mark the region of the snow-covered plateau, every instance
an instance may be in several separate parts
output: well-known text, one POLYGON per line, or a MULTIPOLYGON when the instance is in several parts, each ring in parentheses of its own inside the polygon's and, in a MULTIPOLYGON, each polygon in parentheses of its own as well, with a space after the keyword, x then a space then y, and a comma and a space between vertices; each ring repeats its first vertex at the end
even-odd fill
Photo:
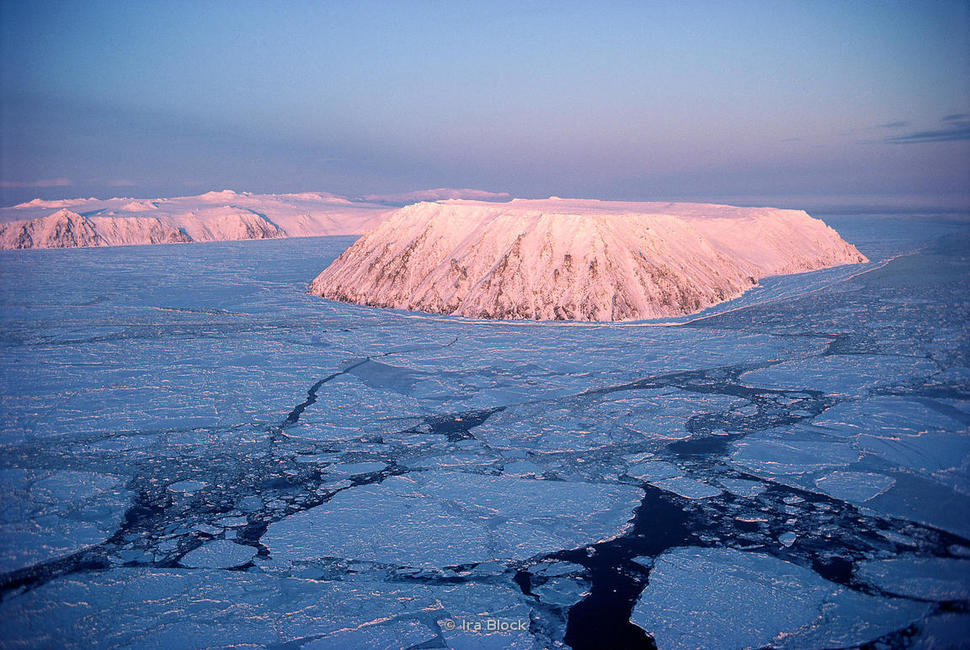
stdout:
POLYGON ((764 277, 866 262, 867 258, 829 226, 802 211, 684 203, 634 203, 549 198, 545 200, 516 199, 502 204, 460 199, 417 203, 400 209, 362 237, 314 280, 308 291, 330 299, 360 304, 491 319, 614 321, 651 319, 692 313, 739 296, 764 277))
POLYGON ((405 193, 348 197, 322 192, 286 194, 261 194, 223 190, 192 196, 153 199, 113 198, 36 199, 0 209, 0 249, 69 248, 221 241, 317 236, 358 235, 375 227, 395 208, 411 202, 448 199, 475 199, 483 201, 503 201, 510 198, 508 194, 465 188, 438 188, 405 193))
POLYGON ((14 648, 650 648, 961 648, 970 636, 970 228, 967 221, 877 215, 825 218, 871 262, 765 278, 741 296, 684 319, 622 323, 480 320, 323 300, 305 292, 308 281, 353 245, 354 236, 291 238, 187 245, 0 251, 0 646, 14 648))
POLYGON ((225 190, 196 196, 150 199, 113 198, 104 200, 92 198, 49 200, 37 199, 0 210, 0 248, 7 249, 89 247, 240 240, 311 236, 359 234, 375 226, 391 208, 376 196, 367 200, 354 200, 326 193, 281 194, 252 194, 225 190))

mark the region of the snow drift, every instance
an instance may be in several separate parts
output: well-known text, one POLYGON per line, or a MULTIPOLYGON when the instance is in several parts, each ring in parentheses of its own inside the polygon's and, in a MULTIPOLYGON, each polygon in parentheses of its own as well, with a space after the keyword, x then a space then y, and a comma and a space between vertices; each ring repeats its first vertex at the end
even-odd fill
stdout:
POLYGON ((803 211, 684 203, 637 203, 553 199, 517 200, 502 204, 462 200, 415 204, 399 209, 348 249, 311 283, 309 293, 344 302, 481 318, 607 321, 649 319, 691 313, 738 296, 766 276, 795 273, 868 260, 827 225, 803 211))

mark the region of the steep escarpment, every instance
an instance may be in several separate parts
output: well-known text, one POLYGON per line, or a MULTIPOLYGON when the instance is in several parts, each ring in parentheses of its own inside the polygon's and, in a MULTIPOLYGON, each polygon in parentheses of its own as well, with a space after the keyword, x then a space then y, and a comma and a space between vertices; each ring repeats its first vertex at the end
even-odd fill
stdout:
POLYGON ((29 220, 0 224, 0 247, 20 249, 31 248, 60 248, 101 246, 108 245, 91 220, 67 209, 61 209, 47 216, 29 220))
POLYGON ((234 209, 218 210, 211 214, 194 213, 183 218, 162 220, 151 216, 122 216, 118 215, 84 216, 65 208, 46 216, 0 224, 0 248, 16 249, 37 248, 65 248, 132 245, 275 238, 285 236, 285 232, 267 219, 250 211, 234 209))
POLYGON ((459 200, 416 204, 400 209, 348 249, 313 281, 308 291, 327 298, 354 303, 481 318, 610 321, 647 319, 688 314, 740 295, 763 277, 867 261, 865 257, 832 229, 803 211, 676 203, 633 203, 551 199, 517 200, 501 204, 459 200))

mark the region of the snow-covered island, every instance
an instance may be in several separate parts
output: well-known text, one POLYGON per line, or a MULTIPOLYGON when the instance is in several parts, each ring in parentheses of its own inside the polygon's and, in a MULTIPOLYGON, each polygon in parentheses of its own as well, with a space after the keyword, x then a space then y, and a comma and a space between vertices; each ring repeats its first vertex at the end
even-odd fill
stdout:
POLYGON ((307 292, 337 301, 478 318, 598 321, 620 321, 670 317, 694 312, 741 295, 761 278, 869 261, 823 222, 799 210, 685 203, 640 203, 551 198, 544 200, 515 199, 506 203, 459 200, 417 203, 397 210, 348 249, 313 281, 307 292))
POLYGON ((468 188, 436 188, 396 194, 370 194, 363 196, 343 196, 326 192, 312 192, 281 194, 262 194, 229 190, 211 191, 200 195, 149 199, 124 198, 75 198, 48 200, 37 199, 0 209, 0 249, 93 247, 238 240, 317 236, 358 235, 374 227, 391 211, 408 203, 449 199, 472 199, 484 201, 504 201, 511 197, 507 194, 468 188))
POLYGON ((86 198, 47 200, 39 199, 0 209, 0 249, 64 248, 259 239, 287 237, 359 234, 375 226, 392 207, 378 197, 355 200, 327 193, 261 194, 224 190, 194 196, 152 199, 114 198, 108 199, 86 198))

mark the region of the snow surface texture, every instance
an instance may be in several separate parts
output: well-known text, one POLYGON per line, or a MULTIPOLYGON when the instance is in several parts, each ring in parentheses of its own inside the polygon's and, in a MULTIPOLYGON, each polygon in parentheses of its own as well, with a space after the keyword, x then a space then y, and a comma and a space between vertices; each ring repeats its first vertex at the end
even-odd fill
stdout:
POLYGON ((358 304, 494 319, 613 321, 648 319, 692 313, 741 295, 761 278, 868 261, 861 253, 825 224, 802 211, 678 203, 630 203, 589 200, 515 200, 501 204, 462 200, 415 204, 400 209, 358 241, 315 279, 308 292, 328 298, 358 304))
POLYGON ((776 278, 684 325, 478 321, 324 301, 304 293, 306 281, 352 243, 352 237, 216 242, 206 246, 0 251, 0 636, 5 647, 547 648, 658 647, 962 647, 970 634, 970 488, 970 364, 967 226, 881 217, 835 222, 875 263, 776 278))
POLYGON ((5 249, 86 247, 260 239, 287 237, 358 234, 374 227, 391 208, 369 201, 357 201, 325 193, 281 194, 261 195, 225 190, 195 196, 144 200, 127 198, 95 199, 35 200, 0 210, 0 247, 5 249))

